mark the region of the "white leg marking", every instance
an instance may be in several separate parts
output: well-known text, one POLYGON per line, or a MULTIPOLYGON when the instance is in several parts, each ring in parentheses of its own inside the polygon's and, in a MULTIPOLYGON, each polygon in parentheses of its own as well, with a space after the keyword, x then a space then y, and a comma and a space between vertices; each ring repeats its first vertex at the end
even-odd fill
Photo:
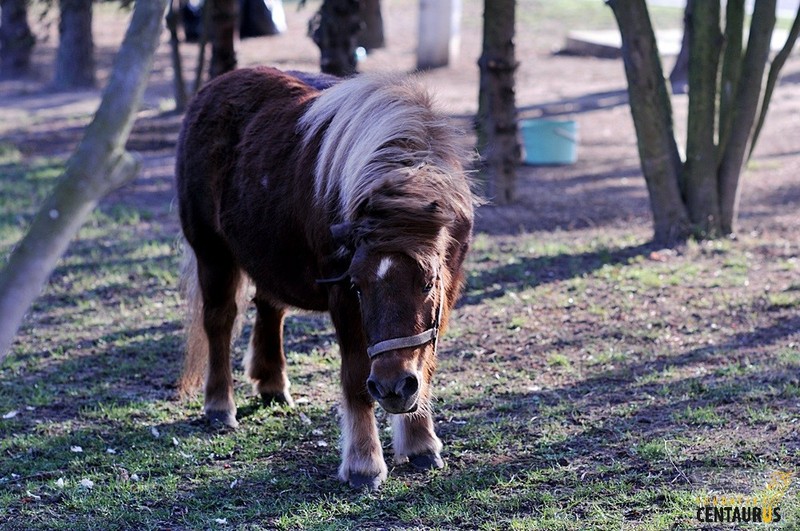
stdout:
POLYGON ((386 479, 388 470, 384 460, 375 419, 372 409, 363 409, 357 410, 344 403, 341 410, 342 452, 342 461, 339 471, 339 478, 343 481, 348 481, 351 473, 361 474, 372 477, 378 476, 380 483, 386 479))
POLYGON ((387 256, 387 257, 382 258, 379 264, 377 271, 377 278, 380 280, 384 279, 389 270, 393 264, 393 262, 391 258, 387 256))
POLYGON ((391 415, 394 455, 395 464, 401 464, 407 462, 409 457, 426 453, 432 453, 439 455, 442 449, 442 444, 434 431, 433 419, 429 413, 422 414, 405 414, 391 415))

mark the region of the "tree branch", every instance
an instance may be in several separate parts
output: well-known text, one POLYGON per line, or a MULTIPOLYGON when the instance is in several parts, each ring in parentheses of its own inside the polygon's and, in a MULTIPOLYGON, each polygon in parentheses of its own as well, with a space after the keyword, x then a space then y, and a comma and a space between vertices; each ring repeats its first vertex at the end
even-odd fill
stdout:
POLYGON ((786 41, 782 48, 772 61, 763 95, 760 113, 756 124, 750 144, 750 149, 747 159, 751 157, 765 120, 774 89, 776 85, 780 72, 789 56, 793 50, 800 33, 800 7, 799 7, 786 41))

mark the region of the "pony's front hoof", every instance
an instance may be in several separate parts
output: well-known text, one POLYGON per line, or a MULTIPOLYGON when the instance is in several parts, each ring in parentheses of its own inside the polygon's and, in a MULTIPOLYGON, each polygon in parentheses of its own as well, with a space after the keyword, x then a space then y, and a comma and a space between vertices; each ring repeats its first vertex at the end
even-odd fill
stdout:
POLYGON ((269 406, 273 404, 285 405, 289 407, 294 407, 295 405, 294 401, 288 392, 279 392, 275 393, 269 392, 261 392, 260 394, 262 401, 265 406, 269 406))
POLYGON ((415 470, 425 470, 442 469, 444 466, 444 461, 438 453, 432 453, 432 452, 407 457, 409 462, 415 470))
POLYGON ((238 428, 239 424, 233 412, 222 410, 209 410, 205 412, 206 421, 213 427, 223 427, 233 429, 238 428))
POLYGON ((348 482, 351 487, 357 489, 365 489, 371 491, 375 491, 378 489, 382 482, 380 475, 374 476, 369 476, 363 474, 351 473, 348 482))

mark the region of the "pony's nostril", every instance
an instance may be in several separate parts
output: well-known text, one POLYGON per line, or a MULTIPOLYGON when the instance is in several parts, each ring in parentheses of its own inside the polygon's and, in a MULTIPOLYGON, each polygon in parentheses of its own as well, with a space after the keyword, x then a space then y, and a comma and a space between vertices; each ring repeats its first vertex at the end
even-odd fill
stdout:
POLYGON ((374 378, 370 377, 367 381, 367 388, 369 393, 372 397, 376 399, 380 399, 384 397, 385 393, 382 387, 374 378))
POLYGON ((419 385, 417 377, 413 375, 409 375, 399 381, 395 388, 395 393, 402 397, 403 399, 407 399, 412 396, 417 392, 419 385))

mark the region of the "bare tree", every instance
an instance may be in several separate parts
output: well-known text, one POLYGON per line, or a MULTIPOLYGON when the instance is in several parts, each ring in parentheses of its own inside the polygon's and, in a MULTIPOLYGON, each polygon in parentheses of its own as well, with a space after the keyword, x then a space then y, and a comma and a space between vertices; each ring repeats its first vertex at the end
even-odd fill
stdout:
POLYGON ((693 2, 692 10, 687 12, 689 32, 689 105, 685 159, 681 156, 674 134, 672 107, 657 49, 656 41, 645 0, 605 0, 614 12, 622 36, 624 61, 630 101, 643 173, 647 184, 654 221, 654 240, 668 244, 691 237, 715 237, 734 233, 738 210, 740 175, 754 143, 772 94, 771 88, 762 92, 766 73, 773 86, 789 52, 796 41, 800 23, 796 20, 785 46, 768 70, 770 43, 776 19, 776 0, 760 0, 755 3, 746 48, 743 43, 744 25, 744 0, 727 0, 724 34, 721 30, 721 7, 718 1, 693 2))
POLYGON ((6 356, 25 313, 42 288, 70 241, 99 200, 108 192, 131 179, 138 169, 138 162, 124 147, 130 132, 150 74, 154 53, 157 47, 167 0, 136 2, 131 22, 116 58, 112 74, 95 117, 87 128, 84 136, 51 194, 40 208, 25 236, 14 249, 6 266, 0 274, 0 361, 6 356))
POLYGON ((514 200, 516 187, 516 167, 520 158, 520 148, 517 135, 514 76, 518 64, 515 59, 514 38, 516 0, 484 0, 484 17, 483 50, 478 63, 480 68, 480 86, 478 120, 478 149, 486 163, 485 172, 487 176, 489 197, 500 205, 514 200))
POLYGON ((0 0, 0 78, 17 78, 28 73, 30 66, 32 52, 36 41, 28 23, 27 0, 0 0))

